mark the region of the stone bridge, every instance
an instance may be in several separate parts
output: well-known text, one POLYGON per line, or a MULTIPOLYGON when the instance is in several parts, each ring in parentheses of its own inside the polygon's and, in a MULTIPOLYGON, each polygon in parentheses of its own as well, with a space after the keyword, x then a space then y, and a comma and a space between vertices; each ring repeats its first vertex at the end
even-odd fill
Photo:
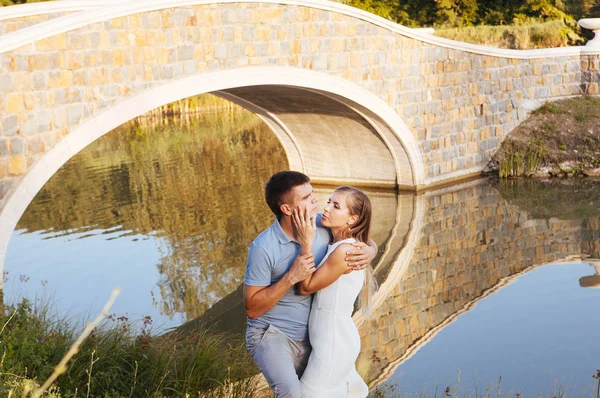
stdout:
POLYGON ((319 182, 387 186, 416 190, 481 172, 506 134, 527 117, 527 112, 543 101, 577 95, 598 93, 600 52, 582 47, 525 51, 502 50, 446 40, 405 28, 363 11, 334 2, 311 0, 219 0, 152 0, 128 3, 108 1, 63 1, 2 8, 0 12, 0 264, 2 268, 11 231, 40 187, 72 156, 94 140, 128 120, 170 102, 203 93, 214 93, 254 111, 266 122, 281 141, 292 169, 302 170, 319 182))

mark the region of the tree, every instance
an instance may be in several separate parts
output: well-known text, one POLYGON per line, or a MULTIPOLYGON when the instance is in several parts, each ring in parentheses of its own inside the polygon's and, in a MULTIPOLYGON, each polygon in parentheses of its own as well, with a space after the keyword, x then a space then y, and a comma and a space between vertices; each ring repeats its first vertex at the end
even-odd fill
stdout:
POLYGON ((478 7, 477 0, 466 0, 462 1, 458 0, 436 0, 436 14, 435 23, 440 26, 453 27, 467 26, 475 24, 478 18, 478 7))
POLYGON ((600 18, 600 0, 595 0, 589 9, 589 17, 594 18, 600 18))

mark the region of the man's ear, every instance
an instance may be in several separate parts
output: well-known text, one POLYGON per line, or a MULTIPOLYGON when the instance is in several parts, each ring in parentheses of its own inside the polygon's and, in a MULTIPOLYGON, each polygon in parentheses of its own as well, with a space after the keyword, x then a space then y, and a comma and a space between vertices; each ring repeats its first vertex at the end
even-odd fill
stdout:
POLYGON ((292 215, 292 211, 291 207, 287 204, 281 204, 280 207, 280 211, 285 215, 291 216, 292 215))

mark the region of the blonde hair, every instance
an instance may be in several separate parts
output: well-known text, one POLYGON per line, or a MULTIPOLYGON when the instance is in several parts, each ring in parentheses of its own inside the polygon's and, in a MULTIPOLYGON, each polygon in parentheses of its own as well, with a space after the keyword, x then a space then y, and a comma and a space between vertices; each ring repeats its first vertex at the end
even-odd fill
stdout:
POLYGON ((370 200, 364 192, 356 188, 348 186, 341 186, 336 189, 335 192, 344 192, 348 193, 346 200, 346 204, 349 210, 350 215, 357 216, 357 220, 349 231, 351 237, 361 242, 368 243, 370 230, 372 208, 370 200))
MULTIPOLYGON (((358 241, 363 242, 368 244, 370 231, 372 212, 372 206, 369 198, 364 192, 356 188, 349 186, 340 186, 334 192, 347 192, 346 202, 350 215, 357 216, 357 220, 349 230, 350 236, 358 241)), ((365 269, 365 283, 358 297, 358 305, 367 317, 370 317, 371 311, 371 299, 374 293, 377 289, 377 283, 373 275, 373 270, 369 264, 365 269)))

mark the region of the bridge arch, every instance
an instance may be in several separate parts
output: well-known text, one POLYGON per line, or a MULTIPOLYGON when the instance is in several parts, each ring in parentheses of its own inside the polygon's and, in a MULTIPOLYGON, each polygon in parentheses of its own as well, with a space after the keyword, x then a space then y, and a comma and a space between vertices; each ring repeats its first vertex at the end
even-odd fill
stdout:
POLYGON ((291 166, 330 183, 340 179, 395 184, 401 187, 420 188, 479 174, 510 130, 527 117, 528 104, 585 93, 598 94, 600 52, 582 47, 524 51, 495 49, 451 41, 419 33, 363 11, 339 3, 317 0, 158 0, 124 3, 113 0, 73 1, 42 3, 0 14, 0 20, 19 22, 19 30, 0 29, 0 267, 14 226, 42 183, 58 169, 60 155, 74 154, 86 145, 86 140, 103 135, 106 125, 119 123, 169 101, 209 91, 252 109, 268 122, 285 147, 291 166), (297 133, 310 127, 304 111, 304 125, 290 116, 291 105, 297 110, 330 111, 328 127, 336 127, 334 121, 351 122, 359 139, 346 148, 346 163, 329 176, 310 169, 318 157, 306 158, 309 148, 324 151, 307 137, 333 140, 339 137, 320 125, 327 134, 310 136, 297 133), (378 154, 358 167, 355 155, 378 154), (178 87, 179 95, 167 92, 178 87), (382 170, 383 177, 372 174, 382 170))
POLYGON ((124 123, 151 110, 178 100, 205 93, 212 93, 232 101, 253 111, 269 125, 284 147, 291 168, 311 175, 317 182, 328 183, 345 182, 378 186, 397 186, 409 188, 423 184, 424 166, 417 143, 403 121, 392 108, 374 94, 346 80, 310 70, 281 67, 247 67, 199 74, 181 78, 147 90, 118 103, 79 125, 32 165, 23 178, 8 194, 0 214, 0 268, 2 268, 10 236, 20 218, 39 190, 70 158, 94 141, 124 123), (343 156, 318 163, 318 156, 326 156, 339 151, 341 147, 319 148, 331 140, 347 142, 343 156), (337 133, 341 124, 352 130, 340 140, 337 133), (323 112, 317 116, 321 121, 321 125, 313 125, 315 112, 323 112), (369 156, 377 156, 377 164, 369 163, 369 156), (312 110, 301 109, 312 102, 312 110), (309 163, 305 161, 308 152, 311 158, 309 163), (345 164, 336 166, 335 159, 345 164), (329 164, 333 168, 324 171, 329 164))

